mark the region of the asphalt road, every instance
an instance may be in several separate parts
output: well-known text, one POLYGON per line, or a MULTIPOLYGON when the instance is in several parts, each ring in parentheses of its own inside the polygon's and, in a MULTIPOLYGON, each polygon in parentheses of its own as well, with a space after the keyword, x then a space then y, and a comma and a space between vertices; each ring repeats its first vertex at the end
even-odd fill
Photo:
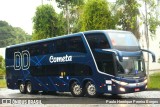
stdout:
MULTIPOLYGON (((65 107, 69 106, 70 107, 74 106, 75 103, 76 105, 76 107, 80 107, 85 105, 90 107, 94 106, 96 107, 103 106, 105 107, 107 104, 107 107, 110 106, 121 107, 125 106, 126 107, 134 106, 135 107, 141 104, 142 107, 151 107, 149 106, 159 107, 160 105, 160 91, 146 91, 134 93, 126 94, 115 96, 113 96, 109 94, 105 94, 96 98, 80 97, 74 97, 69 93, 56 93, 58 94, 44 93, 40 92, 40 93, 32 95, 26 94, 22 94, 18 91, 20 90, 12 90, 4 88, 2 89, 0 89, 0 98, 3 99, 10 99, 13 101, 14 105, 13 104, 10 106, 17 106, 18 102, 15 101, 21 100, 25 101, 26 100, 33 100, 32 104, 36 99, 38 105, 37 105, 38 107, 42 106, 49 106, 49 107, 53 104, 57 104, 53 106, 55 106, 59 107, 60 105, 65 107), (151 101, 149 103, 145 103, 143 102, 147 100, 151 101), (159 102, 159 104, 157 104, 155 103, 159 102), (117 103, 118 101, 118 104, 114 104, 117 103), (134 100, 134 105, 133 103, 134 100), (153 104, 154 102, 155 104, 153 104), (38 102, 39 101, 41 102, 38 102)), ((1 104, 0 103, 0 107, 1 106, 8 105, 3 103, 3 105, 1 104)), ((20 102, 20 104, 24 104, 26 102, 20 102)), ((26 103, 26 107, 28 107, 27 105, 26 103)), ((3 102, 1 101, 0 102, 1 103, 3 102)), ((24 105, 22 106, 24 107, 24 105)))

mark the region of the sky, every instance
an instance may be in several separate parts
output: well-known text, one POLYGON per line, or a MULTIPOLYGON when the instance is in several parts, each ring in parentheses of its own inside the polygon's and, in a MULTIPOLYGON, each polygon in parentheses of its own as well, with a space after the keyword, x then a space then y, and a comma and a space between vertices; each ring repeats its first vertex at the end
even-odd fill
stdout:
MULTIPOLYGON (((19 27, 23 29, 26 33, 31 34, 32 34, 32 30, 33 26, 32 19, 34 17, 36 9, 36 7, 42 4, 42 0, 0 0, 0 20, 7 21, 11 26, 15 27, 19 27)), ((43 0, 43 4, 51 4, 53 6, 57 13, 59 13, 61 10, 57 8, 57 6, 55 2, 54 1, 56 0, 43 0)), ((115 0, 109 0, 109 2, 114 1, 115 3, 115 0)))
MULTIPOLYGON (((23 29, 26 33, 31 34, 32 34, 32 30, 33 26, 32 19, 34 16, 36 11, 36 7, 42 4, 42 0, 0 0, 0 20, 6 21, 11 25, 14 27, 19 27, 23 29)), ((57 6, 55 2, 54 1, 56 0, 43 0, 43 4, 51 4, 53 6, 57 13, 59 13, 61 10, 57 8, 57 6)), ((107 0, 110 2, 114 2, 117 0, 107 0)))
MULTIPOLYGON (((32 30, 33 26, 32 19, 34 17, 36 9, 36 7, 42 4, 42 0, 0 0, 0 20, 7 21, 11 26, 15 27, 19 27, 23 29, 26 33, 31 34, 32 34, 32 30)), ((60 9, 58 9, 56 4, 53 0, 52 2, 48 0, 43 0, 43 4, 49 4, 53 5, 53 6, 57 12, 60 12, 60 9)))

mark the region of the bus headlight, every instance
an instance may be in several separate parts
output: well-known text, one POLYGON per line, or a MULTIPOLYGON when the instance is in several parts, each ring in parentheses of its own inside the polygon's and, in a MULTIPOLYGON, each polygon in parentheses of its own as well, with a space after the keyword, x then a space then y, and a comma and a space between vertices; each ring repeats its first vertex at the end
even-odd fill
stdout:
POLYGON ((125 92, 125 88, 121 87, 118 89, 123 92, 125 92))
POLYGON ((112 81, 120 85, 125 86, 128 84, 128 83, 120 81, 113 79, 112 80, 112 81))

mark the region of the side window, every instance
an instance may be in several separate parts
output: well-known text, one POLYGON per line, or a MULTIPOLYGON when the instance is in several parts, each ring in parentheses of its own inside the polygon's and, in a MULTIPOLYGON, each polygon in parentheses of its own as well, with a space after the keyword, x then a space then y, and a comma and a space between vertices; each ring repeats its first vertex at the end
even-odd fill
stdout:
POLYGON ((62 76, 60 75, 67 76, 89 76, 93 74, 92 71, 91 67, 87 65, 81 64, 76 64, 72 63, 74 64, 56 64, 52 65, 38 66, 32 66, 30 67, 31 75, 36 76, 62 76), (63 74, 60 73, 64 72, 63 73, 63 74))
POLYGON ((49 48, 48 50, 49 44, 50 43, 45 42, 47 43, 42 43, 42 45, 40 49, 41 51, 41 55, 44 55, 49 54, 49 48))
POLYGON ((77 52, 86 53, 86 50, 83 42, 81 37, 79 36, 75 37, 71 37, 63 39, 55 40, 54 44, 55 46, 54 45, 55 49, 55 53, 71 52, 77 52))
POLYGON ((12 48, 8 48, 10 49, 6 49, 6 58, 9 59, 13 59, 14 57, 14 52, 12 48))
POLYGON ((49 50, 48 47, 49 43, 45 42, 47 43, 42 43, 30 45, 29 47, 29 51, 31 55, 31 56, 35 56, 42 55, 49 54, 49 50))
POLYGON ((56 52, 55 44, 55 40, 51 41, 50 41, 48 45, 48 50, 49 52, 47 53, 52 54, 55 52, 56 52))
POLYGON ((35 56, 40 55, 40 49, 38 44, 34 44, 29 46, 29 51, 31 56, 35 56))
POLYGON ((63 71, 65 71, 67 76, 88 76, 92 75, 92 70, 90 66, 83 64, 66 64, 65 66, 65 70, 63 71))
POLYGON ((66 39, 58 39, 60 40, 55 40, 55 46, 56 50, 55 53, 62 53, 67 51, 67 47, 66 44, 67 46, 66 39))
POLYGON ((108 41, 105 35, 101 33, 96 33, 92 34, 86 34, 86 38, 89 44, 91 49, 96 49, 97 48, 102 49, 106 49, 110 48, 109 42, 108 41))
POLYGON ((98 68, 100 71, 108 74, 115 75, 115 71, 114 73, 115 70, 114 59, 112 54, 108 54, 100 53, 99 52, 98 57, 96 61, 98 68))
POLYGON ((69 47, 68 51, 71 52, 75 52, 86 53, 86 50, 83 42, 81 37, 79 36, 75 37, 73 37, 68 39, 68 49, 69 47))

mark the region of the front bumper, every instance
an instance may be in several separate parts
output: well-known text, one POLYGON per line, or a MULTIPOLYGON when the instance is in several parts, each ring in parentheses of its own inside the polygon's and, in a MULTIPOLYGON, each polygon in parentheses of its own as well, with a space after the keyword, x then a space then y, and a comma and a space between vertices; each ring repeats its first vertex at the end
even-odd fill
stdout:
POLYGON ((121 94, 132 93, 136 92, 145 91, 147 88, 147 84, 146 84, 142 86, 133 87, 123 86, 119 86, 121 85, 113 87, 113 91, 110 93, 115 94, 121 94))
POLYGON ((115 94, 117 93, 118 94, 132 93, 146 90, 147 88, 147 79, 145 79, 141 82, 135 83, 130 83, 119 81, 112 79, 112 86, 113 90, 112 93, 115 94))

